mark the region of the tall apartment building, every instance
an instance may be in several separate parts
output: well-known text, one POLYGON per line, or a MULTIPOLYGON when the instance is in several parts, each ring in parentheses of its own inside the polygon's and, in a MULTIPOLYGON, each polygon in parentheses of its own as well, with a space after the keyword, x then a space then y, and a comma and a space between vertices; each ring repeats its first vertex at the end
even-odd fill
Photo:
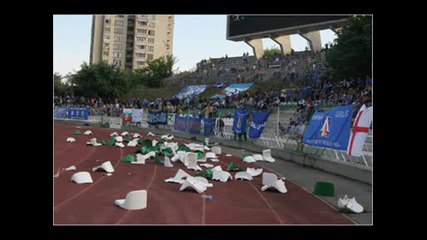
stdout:
POLYGON ((147 59, 154 59, 168 55, 172 55, 173 49, 173 39, 174 15, 93 15, 92 30, 90 64, 95 64, 103 61, 118 66, 122 69, 136 69, 146 66, 147 59))

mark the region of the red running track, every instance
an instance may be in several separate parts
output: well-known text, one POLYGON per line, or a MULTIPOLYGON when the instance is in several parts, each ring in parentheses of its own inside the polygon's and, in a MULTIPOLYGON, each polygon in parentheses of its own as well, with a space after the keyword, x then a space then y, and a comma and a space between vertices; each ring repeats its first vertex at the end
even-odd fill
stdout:
MULTIPOLYGON (((288 192, 283 194, 274 190, 261 192, 262 175, 255 177, 253 181, 234 180, 234 172, 232 172, 233 180, 224 183, 217 181, 208 181, 214 185, 201 194, 191 190, 179 192, 180 184, 165 183, 164 180, 175 175, 179 168, 194 176, 196 171, 188 170, 180 163, 173 163, 174 167, 168 168, 154 164, 154 160, 147 160, 145 165, 133 165, 127 162, 121 162, 122 158, 130 154, 134 155, 139 146, 122 148, 105 146, 96 147, 86 146, 86 142, 95 137, 99 140, 108 140, 113 130, 90 127, 81 127, 80 131, 92 130, 94 136, 74 135, 75 125, 54 124, 54 160, 53 173, 60 169, 59 177, 54 179, 54 224, 189 224, 193 225, 206 224, 222 225, 227 224, 254 224, 259 225, 266 224, 270 225, 283 224, 356 224, 353 220, 338 212, 319 198, 290 181, 285 181, 288 192), (129 191, 144 189, 148 192, 146 209, 131 211, 120 208, 113 203, 117 199, 123 199, 129 191), (90 184, 77 184, 70 181, 72 175, 78 171, 89 171, 94 182, 90 184), (105 161, 111 161, 115 171, 112 176, 104 176, 104 172, 91 172, 92 167, 98 166, 105 161), (76 143, 66 143, 66 137, 76 137, 76 143), (73 165, 77 167, 77 171, 66 171, 62 169, 73 165), (202 194, 212 195, 212 200, 201 199, 202 194)), ((232 160, 243 167, 260 167, 254 163, 244 163, 239 156, 226 157, 224 152, 219 157, 220 162, 211 164, 220 165, 224 170, 232 160)), ((160 139, 153 137, 146 137, 146 132, 141 132, 142 138, 160 139)), ((265 173, 273 171, 264 168, 265 173)))

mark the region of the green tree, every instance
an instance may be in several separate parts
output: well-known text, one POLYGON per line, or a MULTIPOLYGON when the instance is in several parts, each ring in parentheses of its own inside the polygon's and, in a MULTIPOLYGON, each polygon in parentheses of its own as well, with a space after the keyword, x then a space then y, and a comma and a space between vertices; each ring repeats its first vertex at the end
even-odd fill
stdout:
POLYGON ((282 53, 280 49, 276 47, 270 47, 272 48, 268 48, 264 50, 264 56, 269 56, 282 55, 282 53))
POLYGON ((333 70, 334 75, 336 79, 353 77, 351 78, 364 77, 367 75, 371 76, 372 68, 372 16, 358 16, 349 18, 349 19, 338 34, 338 36, 331 48, 326 53, 326 62, 333 70))
POLYGON ((146 77, 146 85, 149 87, 160 87, 162 79, 172 76, 173 72, 172 73, 173 66, 176 62, 176 58, 171 55, 168 55, 168 56, 155 59, 156 60, 148 61, 147 63, 147 67, 143 71, 146 77))
POLYGON ((53 77, 54 79, 54 95, 59 96, 57 95, 61 95, 61 91, 63 87, 62 86, 62 81, 61 83, 62 77, 59 73, 54 73, 53 77))

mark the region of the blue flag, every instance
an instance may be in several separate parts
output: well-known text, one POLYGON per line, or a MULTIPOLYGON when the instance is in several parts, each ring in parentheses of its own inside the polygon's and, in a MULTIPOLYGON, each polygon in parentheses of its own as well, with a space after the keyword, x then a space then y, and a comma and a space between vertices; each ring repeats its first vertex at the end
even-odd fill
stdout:
POLYGON ((243 110, 239 108, 235 110, 234 120, 233 125, 233 132, 238 133, 246 133, 247 124, 247 120, 250 112, 252 111, 248 110, 243 110))
POLYGON ((186 126, 189 133, 194 134, 200 134, 201 126, 201 118, 187 118, 187 124, 186 126))
POLYGON ((253 115, 253 119, 250 125, 249 137, 252 138, 259 138, 263 131, 266 123, 270 114, 270 112, 254 112, 253 115))
POLYGON ((68 118, 75 119, 81 119, 88 120, 89 114, 89 109, 87 108, 68 108, 68 118))
POLYGON ((352 118, 354 107, 353 105, 346 105, 348 106, 337 107, 325 112, 318 112, 314 113, 303 137, 303 143, 311 146, 320 147, 332 148, 333 149, 345 151, 347 150, 348 143, 350 135, 351 120, 352 118))
POLYGON ((214 132, 215 126, 215 119, 209 119, 205 118, 203 119, 204 123, 204 134, 205 136, 209 135, 213 135, 216 133, 214 132))

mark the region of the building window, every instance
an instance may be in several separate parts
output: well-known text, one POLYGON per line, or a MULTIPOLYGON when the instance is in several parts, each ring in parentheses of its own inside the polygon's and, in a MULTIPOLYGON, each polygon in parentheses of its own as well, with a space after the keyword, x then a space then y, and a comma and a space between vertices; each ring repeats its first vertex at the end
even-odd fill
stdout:
POLYGON ((144 50, 145 49, 145 45, 136 45, 136 48, 140 50, 144 50))
POLYGON ((118 18, 124 18, 124 15, 117 15, 118 18))
POLYGON ((110 40, 110 36, 111 35, 108 34, 104 35, 104 40, 110 40))
POLYGON ((156 15, 149 15, 149 20, 156 20, 156 15))
POLYGON ((110 27, 105 27, 104 31, 106 32, 110 32, 110 27))
POLYGON ((154 46, 148 46, 148 51, 153 52, 154 50, 154 46))
POLYGON ((124 37, 119 35, 115 35, 114 37, 114 41, 116 42, 120 42, 124 41, 124 37))
POLYGON ((147 29, 137 29, 137 34, 141 34, 146 35, 147 33, 147 29))
POLYGON ((113 61, 113 65, 116 66, 121 66, 121 60, 118 60, 114 59, 113 61))
POLYGON ((113 48, 113 50, 121 50, 123 47, 123 45, 121 44, 114 43, 113 48))
POLYGON ((106 24, 110 24, 111 23, 109 19, 106 19, 105 22, 106 24))
POLYGON ((114 28, 114 33, 117 34, 123 34, 124 33, 124 29, 122 28, 114 28))
POLYGON ((147 42, 147 38, 145 37, 136 37, 136 40, 140 42, 147 42))
POLYGON ((155 30, 148 30, 148 35, 151 36, 155 36, 155 30))
POLYGON ((109 54, 109 52, 108 51, 104 51, 103 54, 103 55, 108 56, 109 54))
POLYGON ((113 52, 112 56, 114 57, 121 58, 122 57, 122 53, 118 52, 113 52))
POLYGON ((149 25, 150 28, 155 28, 155 23, 154 22, 150 22, 149 25))
POLYGON ((147 26, 147 22, 145 21, 138 21, 138 26, 147 26))
POLYGON ((148 38, 148 42, 150 43, 154 43, 154 38, 148 38))
POLYGON ((146 54, 142 53, 136 53, 135 56, 139 58, 145 58, 146 56, 146 54))
POLYGON ((124 26, 124 20, 115 20, 115 26, 124 26))
POLYGON ((153 58, 153 54, 147 54, 147 58, 150 60, 154 59, 153 58))
POLYGON ((143 61, 137 61, 137 65, 139 65, 140 66, 145 64, 145 62, 143 61))

